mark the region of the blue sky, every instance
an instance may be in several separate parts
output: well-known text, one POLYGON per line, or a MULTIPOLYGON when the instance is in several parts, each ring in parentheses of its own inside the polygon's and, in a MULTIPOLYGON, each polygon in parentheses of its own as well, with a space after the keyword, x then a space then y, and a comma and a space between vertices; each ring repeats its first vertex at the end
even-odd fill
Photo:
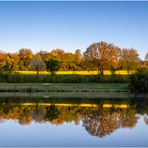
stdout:
POLYGON ((53 49, 59 48, 72 52, 77 49, 81 49, 83 53, 88 46, 92 43, 100 41, 105 41, 116 45, 122 48, 133 48, 137 49, 140 56, 143 59, 145 55, 148 50, 148 2, 12 2, 0 2, 0 50, 8 52, 17 52, 21 48, 29 48, 36 52, 42 49, 43 50, 51 51, 53 49))

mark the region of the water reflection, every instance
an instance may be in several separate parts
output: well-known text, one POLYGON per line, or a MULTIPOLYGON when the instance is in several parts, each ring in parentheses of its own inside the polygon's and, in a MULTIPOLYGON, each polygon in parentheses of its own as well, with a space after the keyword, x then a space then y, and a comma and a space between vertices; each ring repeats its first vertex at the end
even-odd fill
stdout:
POLYGON ((95 115, 94 113, 88 114, 83 116, 83 125, 88 132, 92 135, 94 136, 103 137, 110 134, 119 128, 133 128, 136 124, 138 120, 139 116, 136 114, 135 110, 131 108, 126 108, 128 109, 117 109, 112 111, 112 109, 104 109, 100 112, 97 112, 95 115))
POLYGON ((144 116, 144 121, 147 126, 148 124, 148 98, 141 99, 141 98, 135 99, 137 98, 127 99, 116 99, 118 100, 110 99, 82 99, 74 101, 69 99, 43 99, 45 100, 33 98, 29 100, 19 98, 0 98, 0 123, 4 122, 8 120, 16 120, 21 125, 28 125, 32 122, 43 123, 50 123, 54 125, 61 125, 66 122, 74 122, 78 126, 82 121, 82 125, 85 129, 90 135, 99 137, 101 138, 111 134, 120 128, 134 128, 136 125, 140 116, 144 116))

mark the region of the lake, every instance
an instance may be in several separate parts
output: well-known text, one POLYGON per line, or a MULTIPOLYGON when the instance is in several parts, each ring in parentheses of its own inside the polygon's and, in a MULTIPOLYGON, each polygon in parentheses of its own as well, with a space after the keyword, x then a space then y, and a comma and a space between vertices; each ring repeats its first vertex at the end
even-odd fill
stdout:
POLYGON ((87 147, 91 146, 114 146, 148 146, 148 98, 144 97, 121 98, 81 98, 69 99, 71 98, 39 98, 30 96, 30 97, 9 96, 7 97, 0 97, 0 146, 6 147, 13 146, 17 147, 19 146, 24 147, 29 146, 31 147, 36 146, 40 146, 44 147, 49 146, 63 147, 68 146, 72 147, 83 146, 87 147))

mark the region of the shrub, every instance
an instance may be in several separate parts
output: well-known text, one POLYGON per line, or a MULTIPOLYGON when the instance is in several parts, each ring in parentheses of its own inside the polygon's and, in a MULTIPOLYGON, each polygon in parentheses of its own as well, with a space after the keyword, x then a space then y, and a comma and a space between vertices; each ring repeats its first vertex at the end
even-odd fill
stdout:
POLYGON ((130 82, 129 86, 131 90, 132 91, 136 93, 147 93, 148 91, 148 69, 144 68, 139 68, 141 69, 137 69, 136 73, 132 74, 130 77, 130 82))

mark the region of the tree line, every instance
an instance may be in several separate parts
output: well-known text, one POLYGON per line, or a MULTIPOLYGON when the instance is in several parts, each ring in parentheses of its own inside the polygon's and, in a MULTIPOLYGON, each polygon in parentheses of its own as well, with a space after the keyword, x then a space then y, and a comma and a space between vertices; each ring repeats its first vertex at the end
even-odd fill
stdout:
POLYGON ((80 49, 77 49, 74 53, 70 52, 66 52, 62 49, 55 49, 49 52, 45 51, 42 50, 36 53, 33 53, 31 49, 22 48, 16 53, 6 53, 1 51, 0 54, 0 72, 30 71, 34 70, 37 71, 37 75, 40 72, 38 71, 49 70, 53 75, 56 71, 61 70, 65 71, 68 70, 97 70, 103 75, 104 70, 109 70, 113 73, 117 70, 125 70, 129 73, 130 70, 135 70, 138 66, 147 67, 148 65, 148 55, 145 56, 145 61, 140 60, 139 55, 136 49, 132 48, 128 49, 120 48, 112 44, 105 42, 100 42, 94 43, 89 46, 83 54, 80 49))

